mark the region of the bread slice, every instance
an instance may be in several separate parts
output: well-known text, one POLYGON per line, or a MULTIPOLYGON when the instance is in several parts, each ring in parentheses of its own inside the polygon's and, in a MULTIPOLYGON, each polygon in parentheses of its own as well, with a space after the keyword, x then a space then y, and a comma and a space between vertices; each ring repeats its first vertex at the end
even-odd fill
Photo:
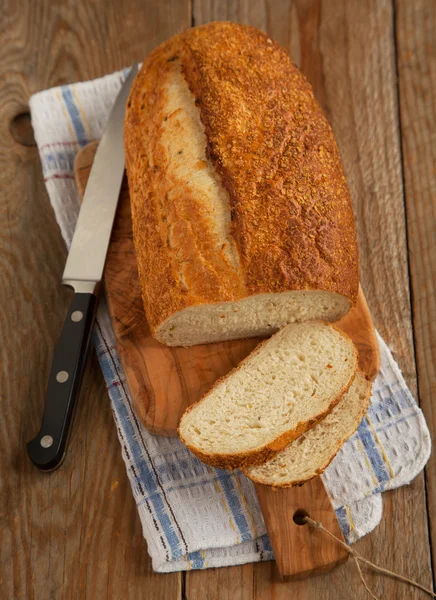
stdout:
POLYGON ((282 48, 257 29, 240 24, 216 22, 188 30, 164 42, 147 57, 133 85, 126 112, 125 145, 134 241, 145 312, 153 337, 170 346, 184 346, 272 334, 289 323, 320 319, 333 322, 344 316, 356 302, 358 287, 358 260, 357 241, 350 197, 334 135, 307 81, 282 48))
POLYGON ((328 291, 307 290, 255 295, 235 301, 193 306, 176 313, 162 323, 156 330, 154 336, 161 342, 169 346, 188 346, 245 338, 270 336, 287 324, 297 323, 320 319, 334 322, 342 318, 349 310, 351 305, 345 297, 328 291))
POLYGON ((371 384, 362 373, 357 373, 350 387, 330 413, 323 420, 290 444, 281 452, 271 460, 263 464, 245 469, 244 473, 251 479, 257 483, 275 487, 289 487, 300 484, 322 473, 330 463, 342 446, 356 430, 368 408, 371 395, 371 384))
POLYGON ((179 435, 188 448, 203 461, 215 467, 231 469, 259 464, 271 458, 328 414, 351 384, 357 370, 357 351, 347 335, 332 325, 320 322, 288 325, 262 344, 235 369, 225 377, 218 381, 205 397, 185 412, 179 425, 179 435))

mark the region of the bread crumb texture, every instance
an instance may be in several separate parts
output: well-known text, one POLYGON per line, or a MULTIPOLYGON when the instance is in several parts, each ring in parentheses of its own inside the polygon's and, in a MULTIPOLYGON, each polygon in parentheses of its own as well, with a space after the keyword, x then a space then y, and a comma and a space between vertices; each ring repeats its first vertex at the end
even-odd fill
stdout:
POLYGON ((255 482, 274 487, 290 487, 294 485, 299 485, 320 474, 325 470, 345 442, 351 437, 358 427, 368 408, 372 389, 371 382, 361 373, 357 373, 348 391, 344 393, 339 402, 323 420, 290 444, 271 460, 261 465, 246 469, 244 473, 255 482))

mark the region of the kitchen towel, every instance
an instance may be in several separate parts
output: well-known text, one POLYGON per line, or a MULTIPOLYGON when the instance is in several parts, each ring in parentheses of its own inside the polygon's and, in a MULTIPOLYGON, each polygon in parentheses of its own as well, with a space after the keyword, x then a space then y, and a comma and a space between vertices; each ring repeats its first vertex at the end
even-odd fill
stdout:
MULTIPOLYGON (((252 482, 240 473, 214 469, 203 464, 190 453, 178 439, 151 436, 141 425, 135 415, 117 352, 115 340, 104 297, 99 307, 95 329, 95 345, 108 390, 122 452, 154 569, 159 572, 207 568, 273 559, 273 554, 252 482)), ((409 483, 422 469, 429 457, 431 445, 429 432, 422 413, 412 396, 386 344, 379 338, 382 362, 380 372, 374 384, 370 409, 355 435, 346 443, 322 476, 346 540, 352 543, 373 529, 380 520, 382 512, 382 492, 409 483)), ((30 100, 31 117, 48 194, 66 244, 70 244, 79 208, 79 201, 74 181, 73 166, 76 153, 88 143, 101 137, 110 110, 127 70, 92 81, 58 87, 33 95, 30 100)))

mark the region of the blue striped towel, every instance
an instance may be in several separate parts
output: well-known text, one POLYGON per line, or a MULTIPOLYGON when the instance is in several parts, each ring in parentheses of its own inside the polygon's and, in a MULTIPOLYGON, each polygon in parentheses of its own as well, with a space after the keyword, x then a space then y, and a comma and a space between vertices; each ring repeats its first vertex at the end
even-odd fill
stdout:
MULTIPOLYGON (((273 554, 252 483, 239 472, 229 472, 211 468, 201 463, 178 440, 151 436, 137 420, 116 349, 115 340, 104 298, 99 307, 95 331, 95 345, 108 390, 123 456, 154 569, 159 572, 198 569, 273 559, 273 554)), ((322 476, 347 542, 353 542, 373 529, 379 522, 382 512, 381 492, 409 483, 425 465, 430 453, 430 436, 424 419, 385 343, 379 338, 382 360, 381 370, 376 380, 370 409, 355 435, 347 442, 322 476)), ((30 101, 32 120, 48 194, 65 241, 69 245, 76 221, 79 204, 73 173, 74 158, 79 149, 91 141, 100 139, 110 109, 126 73, 122 71, 93 81, 54 88, 34 95, 30 101)))

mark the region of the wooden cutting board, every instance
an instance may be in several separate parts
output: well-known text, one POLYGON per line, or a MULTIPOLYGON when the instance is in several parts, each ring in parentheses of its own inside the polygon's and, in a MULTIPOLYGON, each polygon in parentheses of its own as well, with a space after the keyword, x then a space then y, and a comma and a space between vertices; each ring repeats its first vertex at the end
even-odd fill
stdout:
MULTIPOLYGON (((143 308, 133 243, 130 204, 127 183, 124 179, 106 263, 104 281, 108 306, 117 341, 117 347, 136 413, 146 428, 154 434, 176 437, 178 423, 185 409, 204 395, 218 378, 226 374, 255 348, 261 338, 234 341, 184 348, 170 348, 159 343, 151 337, 143 308)), ((313 519, 322 521, 325 526, 336 535, 342 538, 341 531, 320 476, 299 487, 276 491, 266 486, 255 486, 280 573, 287 576, 299 577, 330 569, 347 558, 347 553, 339 544, 319 531, 295 524, 292 517, 297 509, 306 509, 313 519)), ((372 321, 363 293, 360 289, 357 306, 337 324, 349 334, 358 348, 360 366, 372 379, 378 371, 380 359, 377 341, 372 321)), ((79 195, 83 195, 97 146, 95 141, 79 151, 75 163, 75 174, 79 195)))

